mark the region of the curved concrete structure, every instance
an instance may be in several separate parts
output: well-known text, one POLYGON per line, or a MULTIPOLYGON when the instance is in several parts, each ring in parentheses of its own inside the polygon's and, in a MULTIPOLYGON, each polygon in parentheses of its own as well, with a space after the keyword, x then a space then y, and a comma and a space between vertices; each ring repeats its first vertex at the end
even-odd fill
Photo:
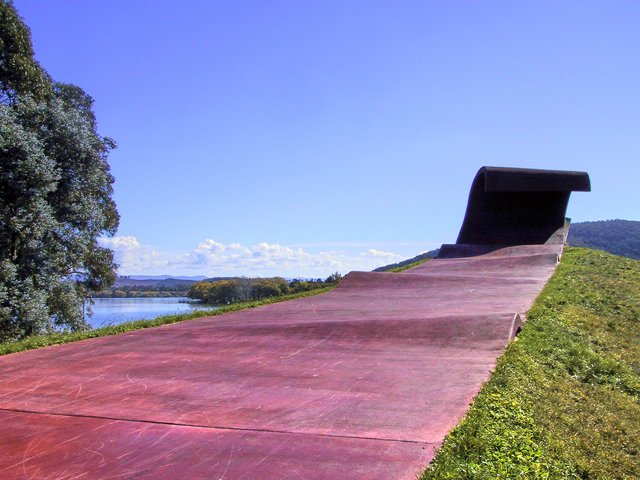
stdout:
POLYGON ((0 357, 0 478, 15 479, 258 479, 412 479, 429 463, 447 432, 457 424, 494 367, 497 357, 519 328, 521 319, 553 272, 562 249, 562 244, 537 244, 501 248, 467 245, 448 246, 449 257, 432 260, 400 274, 351 272, 333 292, 249 310, 0 357))
POLYGON ((516 245, 521 244, 544 244, 559 229, 563 228, 569 198, 571 191, 590 191, 590 180, 587 172, 560 171, 494 167, 483 167, 478 171, 471 188, 466 215, 457 240, 458 244, 516 245))

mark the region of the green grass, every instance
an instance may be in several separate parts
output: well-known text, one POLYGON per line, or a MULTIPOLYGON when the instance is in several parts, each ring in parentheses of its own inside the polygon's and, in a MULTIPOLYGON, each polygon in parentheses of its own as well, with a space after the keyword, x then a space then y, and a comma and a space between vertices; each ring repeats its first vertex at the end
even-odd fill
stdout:
POLYGON ((568 247, 559 267, 528 314, 528 320, 517 341, 512 343, 499 360, 496 370, 475 400, 464 420, 447 437, 442 448, 421 479, 571 479, 640 479, 640 262, 597 251, 568 247))
POLYGON ((106 327, 84 331, 34 336, 12 342, 0 343, 0 355, 2 355, 54 345, 66 343, 92 338, 114 335, 135 330, 170 324, 198 318, 220 315, 226 313, 294 299, 312 296, 327 292, 333 289, 334 285, 327 287, 299 293, 267 298, 256 301, 236 303, 213 310, 197 310, 182 314, 167 315, 148 320, 133 321, 106 327))
POLYGON ((424 263, 431 259, 423 259, 408 264, 396 267, 393 268, 385 271, 385 272, 394 273, 399 273, 419 265, 424 263))

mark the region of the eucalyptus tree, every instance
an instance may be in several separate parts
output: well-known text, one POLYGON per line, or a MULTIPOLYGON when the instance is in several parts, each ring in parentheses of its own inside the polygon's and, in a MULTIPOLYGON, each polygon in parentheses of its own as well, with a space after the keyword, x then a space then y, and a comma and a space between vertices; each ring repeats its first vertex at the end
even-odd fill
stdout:
POLYGON ((41 99, 50 96, 52 92, 51 78, 35 59, 29 29, 24 23, 10 1, 1 0, 0 5, 0 101, 4 104, 8 103, 20 94, 28 94, 41 99))
POLYGON ((0 340, 12 339, 54 330, 86 328, 83 313, 91 292, 109 285, 115 279, 115 266, 112 252, 98 245, 98 238, 103 235, 113 235, 117 229, 119 218, 113 198, 113 180, 107 159, 109 153, 115 146, 114 140, 98 135, 92 100, 79 86, 55 83, 34 59, 29 32, 10 2, 0 1, 0 340))

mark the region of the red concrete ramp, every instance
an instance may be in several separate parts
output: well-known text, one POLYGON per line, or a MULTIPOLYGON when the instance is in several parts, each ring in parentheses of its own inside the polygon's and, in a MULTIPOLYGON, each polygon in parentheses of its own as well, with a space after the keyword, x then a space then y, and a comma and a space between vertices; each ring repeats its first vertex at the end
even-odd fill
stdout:
POLYGON ((527 310, 555 268, 561 247, 555 244, 503 248, 477 257, 436 259, 403 273, 350 273, 335 290, 327 294, 229 314, 0 357, 0 479, 108 479, 113 478, 186 479, 281 479, 285 478, 342 479, 394 478, 411 479, 430 461, 447 432, 460 420, 516 329, 517 315, 527 310))

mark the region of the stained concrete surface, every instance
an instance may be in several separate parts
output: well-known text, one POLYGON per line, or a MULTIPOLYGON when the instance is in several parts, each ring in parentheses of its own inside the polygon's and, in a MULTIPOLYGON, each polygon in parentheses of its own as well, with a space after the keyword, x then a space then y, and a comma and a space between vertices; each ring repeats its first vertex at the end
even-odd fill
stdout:
POLYGON ((562 247, 558 245, 533 245, 504 248, 476 257, 436 259, 402 273, 351 273, 330 293, 249 310, 0 357, 0 478, 64 479, 87 478, 217 478, 412 479, 431 460, 447 432, 458 423, 515 331, 516 314, 524 314, 553 272, 562 247))

